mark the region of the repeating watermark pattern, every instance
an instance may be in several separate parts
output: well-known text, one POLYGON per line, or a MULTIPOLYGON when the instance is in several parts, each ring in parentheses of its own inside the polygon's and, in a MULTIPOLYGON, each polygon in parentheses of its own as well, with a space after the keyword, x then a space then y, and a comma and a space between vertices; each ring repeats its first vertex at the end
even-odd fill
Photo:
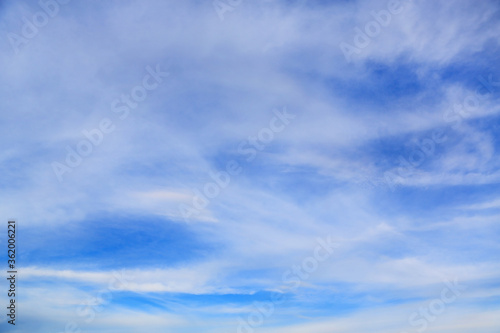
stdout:
MULTIPOLYGON (((212 2, 212 6, 215 12, 218 16, 221 21, 224 21, 225 16, 227 12, 232 12, 243 3, 243 0, 213 0, 212 2)), ((308 0, 298 0, 298 4, 295 6, 299 8, 308 0)), ((259 0, 262 2, 267 3, 275 1, 276 0, 259 0)))
POLYGON ((213 7, 219 18, 222 22, 224 20, 224 16, 227 11, 231 12, 243 2, 243 0, 214 0, 212 3, 213 7))
MULTIPOLYGON (((457 277, 453 282, 445 281, 445 286, 440 293, 440 297, 432 300, 425 307, 421 307, 416 311, 409 315, 408 322, 413 328, 414 326, 416 332, 421 333, 427 330, 428 326, 436 320, 438 316, 445 312, 447 306, 456 301, 457 299, 467 287, 459 284, 457 277)), ((401 332, 404 333, 410 333, 408 332, 401 332)))
MULTIPOLYGON (((86 138, 79 141, 74 147, 66 145, 66 159, 62 162, 53 161, 51 164, 53 171, 60 183, 63 182, 63 177, 66 173, 70 173, 76 168, 82 164, 84 158, 90 156, 96 147, 100 146, 103 142, 106 134, 112 133, 116 128, 115 122, 111 119, 107 117, 103 117, 99 122, 97 127, 89 130, 84 129, 81 134, 86 138)), ((123 94, 118 98, 111 102, 110 109, 120 120, 124 120, 129 116, 131 109, 135 109, 148 97, 148 93, 158 88, 159 84, 163 82, 164 78, 168 77, 170 74, 161 70, 158 63, 154 69, 147 65, 145 69, 147 73, 143 78, 141 83, 131 88, 129 94, 123 94)))
POLYGON ((493 81, 493 74, 488 74, 490 75, 486 78, 480 75, 477 78, 480 83, 480 85, 473 93, 466 96, 462 102, 463 103, 456 104, 451 108, 447 109, 443 115, 443 119, 448 123, 453 123, 451 127, 456 130, 462 123, 466 119, 470 117, 471 113, 476 112, 480 105, 490 98, 492 94, 500 90, 500 81, 493 81), (484 94, 480 92, 484 90, 484 94))
POLYGON ((13 32, 8 32, 7 37, 12 48, 16 55, 22 50, 20 49, 24 47, 33 39, 38 35, 40 30, 48 24, 50 20, 58 15, 60 11, 60 6, 67 4, 72 0, 39 0, 38 5, 42 9, 38 11, 29 19, 24 16, 22 18, 23 24, 19 35, 13 32))
MULTIPOLYGON (((216 172, 210 171, 208 176, 212 179, 201 187, 201 190, 197 188, 193 189, 194 196, 191 205, 181 204, 178 207, 180 214, 187 223, 191 217, 198 215, 209 205, 210 201, 217 197, 231 182, 231 177, 239 175, 243 170, 243 166, 235 158, 226 163, 225 171, 220 171, 216 172)), ((238 154, 248 162, 252 162, 256 157, 258 153, 262 151, 274 140, 275 134, 282 132, 291 122, 296 116, 287 112, 286 106, 281 111, 277 110, 273 110, 274 115, 270 120, 268 126, 261 129, 256 136, 250 136, 239 144, 237 150, 238 154)))
MULTIPOLYGON (((366 179, 362 182, 362 186, 366 188, 372 188, 380 186, 386 186, 393 192, 397 186, 402 184, 406 178, 416 174, 418 167, 422 166, 424 162, 435 155, 437 145, 445 142, 449 139, 446 133, 450 128, 443 130, 436 130, 428 137, 423 139, 417 143, 417 147, 410 152, 405 158, 402 154, 398 158, 399 166, 393 170, 384 172, 384 177, 374 180, 366 179)), ((464 120, 470 117, 472 113, 478 109, 480 105, 490 98, 492 94, 500 88, 500 81, 494 81, 491 73, 487 78, 480 76, 477 77, 481 85, 476 89, 474 93, 466 96, 461 103, 456 104, 446 110, 443 114, 443 119, 453 130, 457 130, 464 120)))
MULTIPOLYGON (((128 276, 126 277, 123 269, 120 273, 116 272, 113 272, 113 276, 110 280, 107 287, 98 291, 93 297, 89 297, 86 301, 82 302, 76 310, 76 314, 87 324, 92 323, 96 317, 96 313, 99 313, 103 311, 103 306, 112 302, 114 292, 124 290, 128 285, 132 277, 128 276)), ((68 321, 65 326, 65 330, 59 333, 82 333, 81 324, 74 321, 68 321)))
POLYGON ((436 130, 430 135, 432 136, 423 139, 417 143, 417 147, 410 152, 406 158, 401 155, 399 157, 399 166, 396 170, 396 174, 392 171, 386 171, 384 174, 384 180, 391 190, 391 191, 395 191, 395 184, 400 183, 402 178, 410 177, 416 173, 418 168, 428 159, 434 156, 436 151, 436 145, 446 142, 448 138, 443 131, 436 130))
POLYGON ((339 45, 340 50, 342 51, 347 62, 350 63, 354 54, 359 55, 361 51, 370 45, 373 39, 379 36, 383 29, 388 27, 391 23, 394 15, 398 15, 404 12, 408 7, 412 0, 401 1, 399 0, 389 0, 385 9, 378 11, 371 11, 370 15, 374 18, 365 24, 364 29, 357 27, 354 28, 355 34, 353 38, 352 44, 342 41, 339 45))
POLYGON ((339 245, 332 240, 331 235, 325 238, 327 239, 317 238, 318 245, 314 248, 313 255, 304 258, 300 264, 294 264, 282 274, 282 281, 286 286, 283 291, 276 292, 272 292, 268 301, 260 302, 255 302, 252 304, 253 310, 244 318, 238 317, 239 324, 237 329, 237 333, 252 333, 257 328, 263 325, 266 318, 270 317, 275 313, 276 305, 282 305, 285 301, 285 291, 289 293, 293 292, 299 288, 303 282, 307 280, 318 268, 321 263, 329 259, 339 245))

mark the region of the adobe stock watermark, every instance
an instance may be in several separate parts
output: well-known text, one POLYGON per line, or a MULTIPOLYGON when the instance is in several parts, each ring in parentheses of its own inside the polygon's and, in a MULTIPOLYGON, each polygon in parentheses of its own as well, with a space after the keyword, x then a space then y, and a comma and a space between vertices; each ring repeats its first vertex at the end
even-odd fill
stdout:
POLYGON ((436 130, 428 137, 423 139, 417 143, 417 147, 410 152, 405 159, 401 154, 398 158, 399 165, 395 170, 385 171, 384 178, 373 180, 366 179, 362 184, 366 187, 387 186, 393 192, 398 185, 403 183, 404 179, 416 173, 417 169, 428 159, 435 155, 436 146, 445 142, 448 140, 447 131, 451 130, 457 130, 464 120, 470 117, 472 113, 478 110, 479 106, 491 97, 492 94, 500 90, 500 81, 494 81, 491 73, 487 78, 479 75, 477 78, 481 85, 472 93, 467 95, 461 103, 455 104, 443 112, 443 119, 450 127, 442 131, 436 130))
MULTIPOLYGON (((225 15, 228 12, 232 12, 239 6, 243 3, 243 0, 213 0, 212 3, 213 8, 215 12, 218 16, 221 21, 224 21, 225 15)), ((262 2, 269 2, 274 0, 259 0, 262 2)), ((303 2, 308 0, 300 0, 300 2, 303 2)))
MULTIPOLYGON (((231 182, 231 178, 240 174, 243 170, 243 166, 235 158, 226 163, 225 171, 209 172, 209 177, 213 180, 204 184, 201 189, 197 188, 193 189, 194 196, 191 205, 188 205, 183 203, 178 206, 179 211, 184 220, 188 222, 190 217, 198 215, 209 205, 210 201, 218 196, 231 182)), ((273 110, 274 115, 270 120, 267 127, 261 128, 255 136, 250 136, 238 145, 237 151, 240 156, 245 157, 247 162, 251 162, 256 158, 257 154, 265 149, 274 139, 275 135, 283 131, 291 122, 296 116, 287 112, 286 107, 281 110, 273 110)))
MULTIPOLYGON (((456 301, 459 296, 467 289, 464 285, 459 285, 457 277, 453 282, 445 281, 446 288, 445 286, 440 293, 440 297, 432 300, 425 307, 421 307, 416 311, 409 315, 408 322, 413 328, 414 326, 416 332, 421 333, 428 329, 429 324, 434 322, 447 308, 447 306, 456 301)), ((403 333, 410 333, 408 332, 400 332, 403 333)))
POLYGON ((421 166, 425 161, 435 155, 437 145, 446 142, 448 138, 443 131, 436 130, 428 137, 423 139, 417 143, 417 148, 414 148, 408 155, 406 160, 401 154, 399 157, 399 162, 400 166, 396 169, 397 175, 392 171, 386 171, 384 174, 384 181, 393 192, 395 189, 394 185, 401 181, 402 178, 409 177, 417 172, 417 168, 421 166))
MULTIPOLYGON (((288 292, 292 292, 299 288, 303 281, 307 280, 318 268, 321 263, 329 259, 334 252, 334 250, 340 246, 337 243, 333 242, 331 236, 325 237, 327 239, 317 238, 318 245, 315 248, 312 255, 303 259, 301 263, 292 265, 291 268, 285 271, 282 276, 282 282, 288 286, 284 288, 288 292)), ((237 333, 253 333, 255 329, 263 325, 265 320, 273 315, 277 305, 281 305, 285 302, 284 298, 285 292, 272 292, 269 300, 262 302, 252 302, 253 310, 244 318, 238 317, 239 324, 237 328, 237 333)))
MULTIPOLYGON (((82 318, 86 324, 91 324, 95 319, 97 311, 99 313, 103 311, 103 305, 109 304, 113 299, 113 292, 124 290, 130 281, 129 279, 124 277, 124 269, 118 275, 117 271, 113 273, 113 277, 109 282, 107 288, 99 290, 94 297, 92 297, 81 303, 79 308, 76 309, 77 316, 82 318)), ((77 322, 73 321, 70 321, 66 323, 64 331, 59 333, 81 333, 82 330, 77 322)))
MULTIPOLYGON (((81 140, 74 146, 66 145, 66 159, 62 162, 53 161, 51 164, 53 171, 60 183, 63 182, 63 176, 67 173, 71 173, 74 169, 81 165, 84 159, 93 153, 95 148, 102 144, 106 134, 112 133, 116 128, 116 122, 107 117, 103 117, 95 128, 89 130, 84 129, 81 134, 86 138, 81 140)), ((115 99, 111 102, 110 109, 120 120, 124 120, 129 116, 131 109, 135 109, 147 98, 149 93, 158 88, 159 84, 162 83, 164 78, 170 75, 168 72, 164 72, 160 69, 160 65, 157 64, 155 69, 147 65, 145 69, 147 73, 143 78, 141 83, 131 88, 129 94, 121 94, 120 98, 115 99)))
POLYGON ((384 172, 384 178, 372 180, 367 178, 361 183, 364 188, 372 188, 380 186, 387 186, 391 191, 395 191, 395 187, 403 183, 404 178, 409 177, 416 174, 418 168, 428 159, 434 156, 438 145, 446 142, 448 138, 443 131, 435 130, 427 137, 421 140, 417 141, 416 146, 410 153, 405 156, 401 155, 398 158, 399 166, 392 170, 384 172))
POLYGON ((60 6, 67 4, 72 0, 39 0, 38 5, 42 9, 38 11, 29 19, 24 16, 22 18, 23 24, 21 28, 20 34, 9 32, 7 33, 7 37, 12 48, 17 55, 20 52, 21 48, 25 46, 34 38, 39 34, 39 30, 46 26, 52 18, 56 17, 60 11, 60 6))
POLYGON ((383 9, 377 12, 372 10, 370 14, 374 19, 366 23, 363 30, 358 27, 354 28, 355 35, 354 35, 352 44, 342 41, 339 45, 340 50, 342 51, 347 62, 350 63, 354 54, 359 55, 363 49, 369 46, 374 38, 379 36, 383 28, 388 27, 392 21, 393 15, 397 15, 405 11, 406 7, 412 0, 401 1, 399 0, 389 0, 385 9, 383 9))
POLYGON ((212 3, 213 7, 219 18, 222 22, 224 20, 224 16, 227 11, 231 12, 243 2, 243 0, 214 0, 212 3))
POLYGON ((463 99, 462 103, 456 104, 453 107, 446 110, 443 115, 443 119, 448 123, 453 123, 452 128, 457 129, 465 119, 469 118, 471 114, 477 110, 480 105, 490 98, 492 94, 500 90, 500 81, 493 81, 493 75, 489 74, 487 78, 480 75, 477 78, 480 83, 480 85, 473 93, 468 95, 463 99), (484 90, 484 94, 480 92, 484 90))

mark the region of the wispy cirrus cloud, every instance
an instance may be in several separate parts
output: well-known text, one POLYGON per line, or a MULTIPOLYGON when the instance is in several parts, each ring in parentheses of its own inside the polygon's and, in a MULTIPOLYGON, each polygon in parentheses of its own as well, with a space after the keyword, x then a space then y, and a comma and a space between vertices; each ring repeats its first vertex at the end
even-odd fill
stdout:
MULTIPOLYGON (((498 326, 498 266, 497 262, 498 146, 497 132, 499 125, 498 4, 494 1, 452 3, 412 1, 348 64, 339 44, 352 41, 357 26, 362 28, 389 5, 386 1, 275 1, 242 2, 221 19, 210 2, 187 1, 69 2, 17 54, 7 38, 0 39, 0 94, 2 102, 0 141, 0 213, 19 219, 20 270, 26 280, 24 302, 29 314, 18 319, 39 325, 26 327, 26 333, 38 328, 63 331, 69 319, 76 321, 81 329, 132 332, 150 330, 236 332, 241 318, 254 311, 253 302, 267 302, 272 291, 281 290, 288 300, 257 328, 264 332, 298 331, 397 332, 414 330, 407 317, 439 297, 445 280, 459 279, 468 289, 433 322, 429 322, 429 332, 464 331, 493 332, 498 326), (60 183, 51 163, 65 163, 68 151, 89 138, 83 133, 99 127, 102 119, 109 119, 115 127, 60 183), (232 159, 244 168, 199 213, 185 220, 178 207, 190 203, 232 159), (89 324, 76 312, 80 304, 106 286, 115 271, 123 270, 132 277, 126 289, 113 291, 113 297, 89 324), (340 246, 291 292, 295 279, 283 279, 284 273, 303 263, 317 247, 317 238, 329 235, 340 246), (255 148, 256 138, 284 105, 295 118, 262 149, 255 148), (169 75, 142 100, 139 91, 150 68, 158 66, 169 75), (258 152, 250 162, 238 149, 242 143, 258 152), (53 299, 46 290, 59 287, 64 291, 53 299)), ((35 0, 22 4, 7 0, 0 8, 2 34, 22 31, 24 17, 30 18, 41 8, 35 0)))

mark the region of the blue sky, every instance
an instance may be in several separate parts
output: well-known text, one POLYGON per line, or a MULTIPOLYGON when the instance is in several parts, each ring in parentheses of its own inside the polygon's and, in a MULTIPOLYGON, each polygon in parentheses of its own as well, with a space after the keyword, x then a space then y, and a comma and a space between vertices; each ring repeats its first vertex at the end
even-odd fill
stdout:
POLYGON ((321 1, 309 0, 133 1, 7 1, 0 4, 0 146, 0 216, 18 220, 19 307, 16 327, 1 321, 2 332, 236 332, 291 333, 362 332, 497 333, 500 327, 500 160, 499 155, 500 101, 500 7, 498 1, 321 1))

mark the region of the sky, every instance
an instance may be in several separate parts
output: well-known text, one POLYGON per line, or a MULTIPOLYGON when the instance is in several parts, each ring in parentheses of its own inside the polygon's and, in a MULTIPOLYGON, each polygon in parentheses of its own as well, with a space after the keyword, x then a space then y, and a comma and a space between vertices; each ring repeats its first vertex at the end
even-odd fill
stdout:
POLYGON ((58 0, 24 1, 5 0, 0 3, 0 198, 2 270, 7 277, 7 220, 16 220, 16 325, 7 322, 9 280, 0 282, 1 332, 40 333, 97 332, 338 333, 498 333, 500 326, 500 135, 500 5, 499 1, 347 0, 119 0, 97 1, 58 0))

